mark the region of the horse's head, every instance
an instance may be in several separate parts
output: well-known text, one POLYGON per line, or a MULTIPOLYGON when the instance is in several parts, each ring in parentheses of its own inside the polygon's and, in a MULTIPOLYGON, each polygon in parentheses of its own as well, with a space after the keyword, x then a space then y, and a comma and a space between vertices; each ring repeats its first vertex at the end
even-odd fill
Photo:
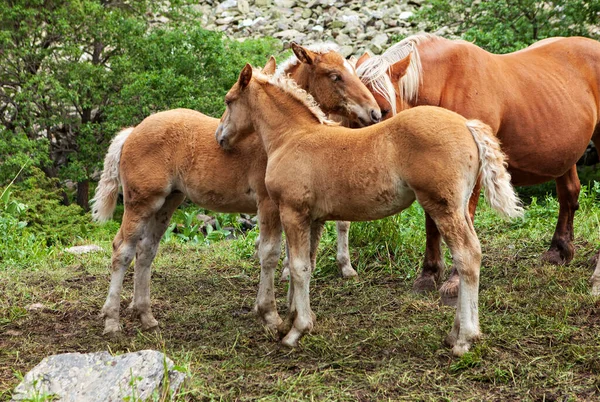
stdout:
POLYGON ((358 77, 353 66, 338 53, 334 51, 319 53, 296 44, 292 42, 292 49, 300 64, 298 68, 290 72, 290 76, 302 87, 310 93, 325 113, 338 115, 359 126, 365 126, 379 122, 381 118, 381 112, 373 96, 358 77))
MULTIPOLYGON (((251 83, 253 72, 253 67, 247 63, 239 76, 238 80, 228 92, 225 97, 226 110, 221 119, 215 134, 217 142, 222 149, 229 149, 231 144, 240 141, 254 131, 249 109, 245 104, 246 96, 248 92, 247 88, 251 83)), ((268 75, 272 75, 275 71, 276 64, 275 59, 271 57, 261 72, 268 75)))
POLYGON ((400 87, 402 77, 406 75, 411 59, 411 54, 391 65, 379 56, 371 58, 369 54, 365 52, 358 60, 356 64, 357 72, 360 78, 373 95, 381 110, 383 121, 395 115, 399 111, 406 109, 411 106, 402 98, 400 87))

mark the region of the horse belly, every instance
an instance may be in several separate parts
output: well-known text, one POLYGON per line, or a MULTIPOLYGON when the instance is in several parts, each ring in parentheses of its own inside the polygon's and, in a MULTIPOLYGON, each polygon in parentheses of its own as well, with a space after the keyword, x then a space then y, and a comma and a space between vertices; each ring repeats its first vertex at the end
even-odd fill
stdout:
POLYGON ((255 192, 249 188, 243 189, 239 188, 227 189, 216 189, 196 189, 187 192, 188 197, 196 204, 201 207, 215 212, 228 213, 256 213, 257 209, 257 202, 255 192))
POLYGON ((415 193, 408 187, 404 181, 399 180, 387 185, 373 187, 366 189, 350 189, 343 195, 338 196, 335 203, 321 202, 322 206, 321 211, 326 211, 324 220, 368 221, 384 218, 395 214, 409 207, 415 201, 415 193))

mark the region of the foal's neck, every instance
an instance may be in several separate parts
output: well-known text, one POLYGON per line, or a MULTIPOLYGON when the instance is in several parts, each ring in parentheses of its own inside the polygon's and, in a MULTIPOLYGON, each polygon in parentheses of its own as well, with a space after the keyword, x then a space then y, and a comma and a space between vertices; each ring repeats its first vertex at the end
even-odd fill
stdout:
POLYGON ((281 146, 290 137, 315 128, 322 125, 316 116, 311 112, 307 106, 293 96, 282 89, 272 85, 267 84, 262 86, 254 100, 252 117, 254 125, 263 142, 267 154, 269 154, 281 146))

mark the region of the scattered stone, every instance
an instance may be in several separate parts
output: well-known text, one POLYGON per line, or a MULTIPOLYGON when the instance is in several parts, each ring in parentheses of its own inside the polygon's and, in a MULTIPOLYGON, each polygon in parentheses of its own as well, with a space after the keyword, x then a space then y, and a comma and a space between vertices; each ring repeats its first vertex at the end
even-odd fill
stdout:
POLYGON ((153 394, 161 395, 166 386, 170 391, 170 401, 174 398, 185 378, 185 374, 175 370, 173 362, 162 353, 150 350, 136 352, 113 356, 106 352, 82 354, 78 353, 68 353, 46 357, 24 377, 23 381, 14 389, 12 401, 32 400, 40 395, 53 396, 63 402, 90 401, 122 401, 134 395, 141 401, 150 400, 153 394), (168 371, 165 376, 165 365, 168 371))
POLYGON ((29 311, 40 311, 46 309, 46 307, 44 304, 40 303, 34 303, 25 307, 26 310, 29 311))
POLYGON ((94 252, 99 252, 104 250, 100 247, 96 245, 84 245, 82 246, 75 246, 65 249, 65 252, 73 254, 84 254, 94 252))

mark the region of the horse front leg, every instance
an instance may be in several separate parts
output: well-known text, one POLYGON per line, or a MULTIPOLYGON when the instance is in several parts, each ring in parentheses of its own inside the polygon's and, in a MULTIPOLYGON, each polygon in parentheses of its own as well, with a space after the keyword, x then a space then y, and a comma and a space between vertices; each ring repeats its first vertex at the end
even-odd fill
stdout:
POLYGON ((559 204, 559 214, 556 227, 549 250, 542 255, 542 260, 555 265, 561 265, 569 263, 573 259, 574 253, 573 241, 574 237, 573 223, 575 212, 579 207, 578 199, 580 190, 580 185, 575 164, 570 170, 562 176, 556 179, 556 185, 559 204))
POLYGON ((261 269, 259 287, 256 301, 254 309, 267 328, 275 333, 282 320, 277 311, 274 289, 274 274, 279 260, 281 249, 281 225, 278 208, 270 199, 259 200, 259 221, 260 239, 258 252, 261 269))
POLYGON ((281 218, 289 245, 290 275, 289 311, 284 321, 279 327, 279 332, 283 335, 282 344, 291 347, 295 347, 302 336, 312 330, 315 320, 315 316, 310 307, 309 289, 312 269, 311 256, 311 232, 315 232, 308 217, 301 214, 292 209, 281 209, 281 218))
POLYGON ((340 274, 345 278, 356 277, 357 273, 351 265, 349 251, 349 236, 350 222, 344 221, 336 221, 337 239, 337 263, 340 274))

